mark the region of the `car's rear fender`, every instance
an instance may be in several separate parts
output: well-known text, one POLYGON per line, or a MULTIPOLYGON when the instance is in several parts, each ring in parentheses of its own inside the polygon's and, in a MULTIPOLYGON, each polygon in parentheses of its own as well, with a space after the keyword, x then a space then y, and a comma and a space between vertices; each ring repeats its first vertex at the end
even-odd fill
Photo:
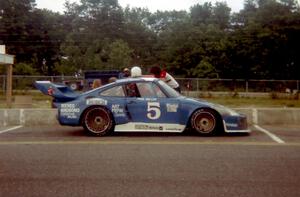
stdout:
POLYGON ((84 117, 87 111, 93 108, 97 107, 101 107, 105 109, 109 112, 110 112, 110 115, 112 119, 114 125, 115 125, 115 121, 114 116, 113 116, 111 111, 107 106, 103 105, 91 105, 93 106, 89 106, 83 110, 80 116, 79 123, 81 125, 83 125, 84 117))

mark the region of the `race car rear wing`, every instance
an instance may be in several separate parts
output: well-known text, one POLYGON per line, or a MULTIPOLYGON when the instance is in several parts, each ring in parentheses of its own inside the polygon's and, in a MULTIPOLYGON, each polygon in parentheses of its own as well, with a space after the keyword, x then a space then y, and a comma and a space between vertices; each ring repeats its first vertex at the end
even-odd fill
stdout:
POLYGON ((76 99, 80 94, 77 93, 72 90, 67 86, 65 85, 55 84, 49 81, 36 81, 34 84, 36 88, 42 92, 43 94, 51 96, 54 98, 55 102, 67 102, 76 99))

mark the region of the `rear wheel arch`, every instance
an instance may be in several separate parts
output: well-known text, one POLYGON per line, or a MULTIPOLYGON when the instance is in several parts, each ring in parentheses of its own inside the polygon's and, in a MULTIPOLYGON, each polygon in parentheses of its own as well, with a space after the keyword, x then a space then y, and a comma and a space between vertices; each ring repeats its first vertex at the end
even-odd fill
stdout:
POLYGON ((98 105, 93 105, 95 106, 90 106, 85 109, 82 113, 80 119, 80 123, 84 128, 87 131, 89 131, 89 134, 97 136, 103 136, 107 134, 112 132, 113 131, 115 126, 115 122, 114 117, 112 113, 106 106, 98 105), (111 123, 109 126, 108 130, 103 133, 101 133, 91 132, 87 127, 85 123, 85 117, 89 111, 96 109, 95 110, 97 109, 105 111, 110 119, 111 123))
POLYGON ((106 106, 98 105, 92 105, 94 106, 89 106, 84 109, 81 114, 80 119, 80 124, 82 125, 84 119, 83 118, 85 114, 89 109, 97 107, 101 107, 107 110, 111 113, 111 112, 106 106))

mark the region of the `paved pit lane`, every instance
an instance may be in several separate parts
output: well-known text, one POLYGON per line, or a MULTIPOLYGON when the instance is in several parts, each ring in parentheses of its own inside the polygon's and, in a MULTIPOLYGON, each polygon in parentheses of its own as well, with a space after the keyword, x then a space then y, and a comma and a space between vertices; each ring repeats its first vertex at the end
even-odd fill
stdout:
POLYGON ((81 128, 65 127, 40 127, 0 128, 0 142, 0 196, 156 196, 215 196, 272 197, 283 196, 296 197, 300 196, 300 130, 296 127, 286 127, 260 126, 286 142, 282 144, 275 141, 263 132, 253 127, 253 132, 249 135, 240 135, 234 134, 215 137, 199 137, 194 135, 182 134, 136 133, 121 133, 106 137, 91 137, 86 135, 81 128))
POLYGON ((109 136, 103 137, 96 137, 88 136, 81 127, 64 127, 60 126, 48 127, 27 127, 16 126, 12 127, 0 127, 0 143, 10 142, 11 143, 17 142, 19 143, 23 142, 41 143, 56 143, 60 142, 87 143, 91 142, 96 143, 110 143, 108 142, 118 143, 130 142, 137 143, 147 143, 151 144, 156 143, 200 143, 223 144, 251 144, 255 145, 264 144, 276 144, 279 142, 270 137, 270 134, 283 141, 283 144, 288 144, 292 143, 295 145, 300 142, 300 126, 257 126, 252 127, 252 132, 249 134, 224 134, 220 136, 208 137, 199 136, 195 134, 187 132, 188 133, 149 133, 151 132, 137 133, 132 132, 124 133, 115 133, 109 136), (263 130, 267 131, 269 133, 265 133, 263 130))

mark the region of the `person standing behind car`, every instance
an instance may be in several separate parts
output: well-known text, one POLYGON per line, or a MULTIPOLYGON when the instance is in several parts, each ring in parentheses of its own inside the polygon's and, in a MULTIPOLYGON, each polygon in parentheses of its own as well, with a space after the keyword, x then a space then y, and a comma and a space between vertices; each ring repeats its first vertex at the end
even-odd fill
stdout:
POLYGON ((135 67, 131 68, 131 77, 135 78, 138 77, 142 77, 142 71, 140 67, 138 66, 133 66, 135 67))
POLYGON ((125 78, 130 77, 130 70, 128 68, 124 68, 122 72, 120 73, 119 78, 125 78))
POLYGON ((102 86, 102 82, 101 79, 96 79, 93 81, 92 88, 93 89, 94 89, 102 86))
POLYGON ((176 91, 180 93, 181 91, 179 84, 170 74, 165 71, 162 71, 160 67, 156 66, 155 66, 150 69, 150 73, 152 73, 153 74, 155 78, 159 78, 160 79, 166 83, 171 87, 176 90, 176 91))

